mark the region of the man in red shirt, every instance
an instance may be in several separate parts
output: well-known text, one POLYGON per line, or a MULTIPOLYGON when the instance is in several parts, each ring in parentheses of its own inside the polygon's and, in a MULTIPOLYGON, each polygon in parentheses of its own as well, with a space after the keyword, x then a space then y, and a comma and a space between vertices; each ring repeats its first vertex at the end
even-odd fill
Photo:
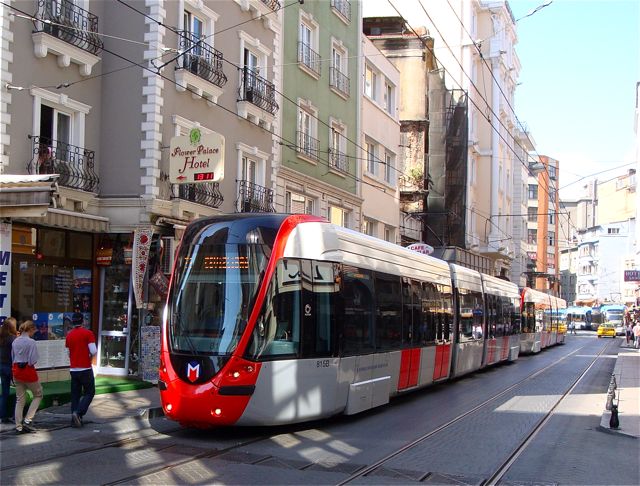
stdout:
POLYGON ((92 358, 97 352, 94 335, 91 331, 83 327, 83 315, 75 312, 72 317, 73 327, 67 336, 65 345, 68 349, 70 362, 72 427, 83 427, 82 418, 86 413, 95 394, 95 381, 91 364, 92 358))

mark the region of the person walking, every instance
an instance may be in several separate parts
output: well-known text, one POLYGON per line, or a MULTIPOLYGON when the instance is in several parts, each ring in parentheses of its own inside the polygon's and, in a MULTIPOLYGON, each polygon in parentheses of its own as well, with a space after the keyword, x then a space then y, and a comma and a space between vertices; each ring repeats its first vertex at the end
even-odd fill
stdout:
POLYGON ((634 327, 633 326, 634 341, 634 345, 635 349, 639 349, 640 347, 640 321, 637 321, 634 327))
POLYGON ((43 397, 42 389, 35 366, 39 358, 36 343, 33 337, 36 331, 36 325, 29 319, 20 325, 20 335, 12 342, 12 372, 16 390, 16 399, 15 416, 16 432, 20 434, 27 432, 35 432, 32 422, 43 397), (26 403, 27 390, 31 391, 33 398, 23 421, 24 407, 26 403))
POLYGON ((2 323, 0 327, 0 372, 1 388, 0 407, 1 423, 10 423, 13 414, 9 415, 9 404, 10 386, 13 378, 11 369, 12 367, 12 358, 11 354, 12 344, 17 336, 16 325, 16 319, 12 317, 8 317, 2 323))
POLYGON ((95 394, 95 381, 92 366, 92 358, 97 352, 94 335, 91 331, 83 327, 83 317, 81 313, 74 313, 72 317, 73 328, 67 336, 65 345, 68 349, 70 361, 72 427, 83 427, 83 417, 87 412, 90 404, 95 394))

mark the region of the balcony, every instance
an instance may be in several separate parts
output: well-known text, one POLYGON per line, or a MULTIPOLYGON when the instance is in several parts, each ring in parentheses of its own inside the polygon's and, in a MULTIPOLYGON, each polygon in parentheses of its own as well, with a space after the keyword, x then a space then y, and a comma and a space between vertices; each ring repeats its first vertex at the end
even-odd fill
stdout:
POLYGON ((227 78, 223 70, 223 54, 208 44, 201 38, 186 30, 177 31, 180 37, 179 42, 179 50, 182 54, 176 59, 176 89, 182 92, 190 90, 195 98, 204 98, 213 106, 222 92, 222 88, 227 82, 227 78))
POLYGON ((296 131, 296 150, 299 155, 306 157, 316 162, 319 158, 319 140, 314 138, 302 131, 296 131))
POLYGON ((347 0, 331 0, 331 5, 332 9, 338 13, 347 23, 351 21, 351 3, 347 0))
POLYGON ((329 149, 329 168, 337 170, 341 172, 348 172, 348 163, 346 154, 334 149, 329 149))
POLYGON ((315 77, 319 77, 321 73, 321 60, 320 55, 316 52, 308 45, 303 42, 298 42, 298 62, 315 77))
POLYGON ((58 63, 60 67, 67 67, 72 62, 78 64, 82 75, 87 76, 91 74, 92 67, 100 60, 97 56, 104 46, 98 34, 98 17, 68 0, 39 0, 37 18, 34 22, 34 31, 32 35, 36 57, 45 58, 50 51, 58 56, 58 63))
POLYGON ((277 112, 279 107, 275 100, 275 88, 274 84, 259 76, 251 69, 246 67, 239 68, 240 76, 239 96, 238 101, 246 101, 273 115, 277 112))
POLYGON ((89 192, 98 193, 99 179, 94 170, 95 151, 75 146, 61 141, 57 141, 50 138, 38 136, 28 136, 32 141, 32 148, 33 158, 28 165, 28 174, 59 174, 58 185, 66 187, 89 192))
POLYGON ((276 212, 273 203, 273 190, 267 188, 245 180, 238 181, 238 198, 236 201, 236 210, 243 213, 250 212, 276 212))
POLYGON ((270 10, 275 11, 279 10, 281 8, 281 4, 279 0, 261 0, 262 3, 267 6, 270 10))
POLYGON ((330 87, 336 90, 345 97, 348 97, 350 94, 350 81, 348 77, 335 67, 330 67, 330 87))
POLYGON ((222 203, 224 199, 220 191, 218 182, 210 182, 206 183, 173 185, 171 187, 171 199, 180 199, 204 205, 213 208, 218 208, 222 203))

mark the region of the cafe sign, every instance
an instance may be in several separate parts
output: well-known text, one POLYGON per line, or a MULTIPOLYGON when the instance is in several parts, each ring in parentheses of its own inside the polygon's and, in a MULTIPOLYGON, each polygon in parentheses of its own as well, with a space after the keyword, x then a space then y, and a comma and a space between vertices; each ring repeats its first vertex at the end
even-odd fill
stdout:
POLYGON ((170 183, 177 184, 186 184, 221 181, 224 177, 224 150, 225 140, 223 136, 215 132, 203 133, 200 128, 192 128, 187 136, 177 136, 172 138, 170 143, 169 164, 169 175, 170 183))

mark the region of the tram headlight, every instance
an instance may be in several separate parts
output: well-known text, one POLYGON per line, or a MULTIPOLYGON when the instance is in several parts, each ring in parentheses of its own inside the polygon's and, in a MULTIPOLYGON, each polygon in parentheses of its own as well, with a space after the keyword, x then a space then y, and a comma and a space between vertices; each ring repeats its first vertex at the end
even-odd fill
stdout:
POLYGON ((221 416, 222 412, 223 411, 219 408, 215 408, 217 409, 213 409, 211 412, 212 415, 217 417, 221 416))
POLYGON ((234 371, 232 375, 234 379, 235 377, 236 379, 240 377, 240 373, 238 371, 234 371))
POLYGON ((172 409, 172 404, 170 403, 168 403, 165 408, 166 408, 166 409, 169 413, 172 409))

